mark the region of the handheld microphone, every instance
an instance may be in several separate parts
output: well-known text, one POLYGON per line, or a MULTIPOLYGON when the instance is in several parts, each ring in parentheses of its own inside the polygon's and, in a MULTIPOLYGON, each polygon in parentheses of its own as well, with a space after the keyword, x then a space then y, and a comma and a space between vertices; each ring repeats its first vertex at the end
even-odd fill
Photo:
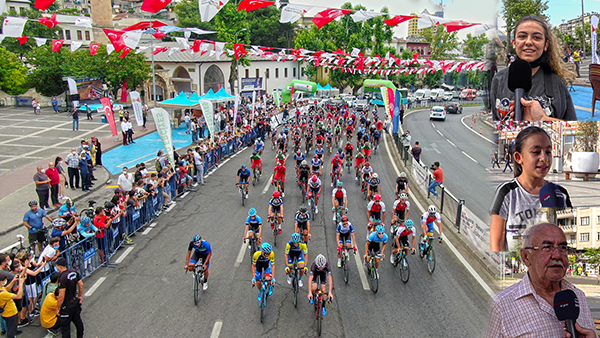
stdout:
POLYGON ((564 321, 566 325, 566 329, 571 335, 571 337, 576 338, 578 337, 578 333, 575 328, 575 323, 580 311, 579 307, 579 303, 576 295, 572 289, 567 289, 556 293, 554 297, 554 310, 556 315, 559 320, 564 321))
POLYGON ((548 182, 541 188, 539 194, 541 205, 542 207, 553 208, 566 208, 566 202, 562 193, 557 185, 551 182, 548 182))
POLYGON ((523 108, 520 100, 524 95, 524 93, 529 91, 532 86, 532 70, 530 64, 526 61, 518 58, 509 66, 508 81, 508 88, 515 93, 514 106, 514 121, 522 121, 523 108))

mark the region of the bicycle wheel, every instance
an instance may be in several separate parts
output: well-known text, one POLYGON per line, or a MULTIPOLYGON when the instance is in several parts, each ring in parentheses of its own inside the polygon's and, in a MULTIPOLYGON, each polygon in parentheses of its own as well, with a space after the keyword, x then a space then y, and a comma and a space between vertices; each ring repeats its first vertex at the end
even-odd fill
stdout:
POLYGON ((257 177, 256 172, 254 172, 253 177, 252 183, 254 187, 256 185, 257 177))
POLYGON ((275 227, 274 225, 273 232, 273 237, 274 235, 273 241, 273 245, 275 246, 277 245, 277 241, 278 229, 277 224, 275 227))
POLYGON ((401 278, 404 283, 407 283, 409 279, 410 273, 408 262, 406 258, 407 257, 402 257, 401 261, 400 262, 400 270, 401 278))
POLYGON ((342 264, 344 276, 344 281, 347 285, 348 284, 349 276, 349 269, 348 264, 346 260, 346 255, 342 255, 342 264))
POLYGON ((257 249, 256 244, 256 240, 254 237, 250 239, 250 261, 252 261, 253 256, 257 249))
POLYGON ((194 282, 194 289, 193 287, 194 293, 194 304, 196 305, 198 304, 199 296, 199 280, 198 275, 195 271, 193 280, 194 282))
MULTIPOLYGON (((398 254, 394 254, 395 258, 394 256, 395 259, 393 263, 391 264, 395 267, 397 267, 398 264, 400 259, 400 255, 398 254)), ((393 257, 390 257, 390 261, 391 259, 393 257)))
POLYGON ((293 301, 295 309, 297 307, 298 293, 298 273, 297 266, 294 266, 294 275, 292 280, 292 284, 294 296, 294 297, 293 301))
POLYGON ((434 271, 436 262, 435 261, 435 254, 432 246, 431 245, 427 251, 427 256, 426 254, 427 260, 427 265, 429 273, 432 274, 434 271))
POLYGON ((371 260, 369 272, 370 277, 369 282, 370 287, 373 292, 377 294, 378 288, 378 279, 376 270, 375 265, 373 260, 376 258, 372 257, 371 260))
POLYGON ((241 198, 242 202, 242 206, 246 205, 245 204, 245 194, 243 189, 241 187, 240 190, 241 198))
POLYGON ((264 319, 266 304, 266 290, 263 290, 263 295, 260 304, 259 303, 260 309, 260 315, 261 323, 265 322, 264 321, 264 319))
MULTIPOLYGON (((422 244, 419 244, 419 254, 420 258, 423 258, 425 253, 423 249, 422 248, 422 244)), ((422 235, 420 240, 421 242, 422 240, 422 235)))
POLYGON ((320 304, 318 305, 317 306, 317 311, 316 315, 317 323, 317 330, 318 336, 321 336, 322 328, 323 313, 322 310, 322 302, 317 302, 320 304))

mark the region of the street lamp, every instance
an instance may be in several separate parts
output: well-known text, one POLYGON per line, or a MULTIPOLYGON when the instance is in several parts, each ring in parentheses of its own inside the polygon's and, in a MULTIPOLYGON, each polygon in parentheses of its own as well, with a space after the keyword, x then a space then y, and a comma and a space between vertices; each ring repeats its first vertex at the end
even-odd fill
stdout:
MULTIPOLYGON (((236 71, 236 78, 238 85, 238 94, 240 93, 240 89, 241 85, 240 83, 241 81, 239 73, 239 64, 236 59, 235 63, 236 71)), ((237 37, 240 32, 247 31, 247 28, 243 28, 239 30, 234 34, 234 43, 237 44, 238 42, 237 37)), ((233 92, 233 88, 231 88, 232 90, 233 92)), ((233 59, 232 62, 234 62, 233 59)))

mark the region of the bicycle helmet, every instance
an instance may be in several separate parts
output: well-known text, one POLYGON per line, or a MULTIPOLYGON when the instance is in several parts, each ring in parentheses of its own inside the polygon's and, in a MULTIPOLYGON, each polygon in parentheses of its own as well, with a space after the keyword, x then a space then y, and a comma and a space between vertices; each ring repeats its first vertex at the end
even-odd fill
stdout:
POLYGON ((56 228, 61 227, 66 225, 68 223, 63 219, 59 218, 52 220, 52 226, 56 228))
POLYGON ((243 163, 241 166, 241 169, 245 169, 246 167, 245 163, 244 165, 243 163))
POLYGON ((351 145, 351 142, 349 141, 348 140, 346 144, 348 145, 351 145))
POLYGON ((268 243, 263 243, 261 247, 261 251, 264 253, 269 254, 272 252, 272 246, 268 243))
POLYGON ((305 160, 304 159, 301 163, 301 165, 307 165, 307 161, 305 160))
POLYGON ((401 172, 399 176, 399 177, 404 178, 408 177, 407 176, 405 172, 401 172))
POLYGON ((293 233, 291 237, 292 242, 297 243, 299 243, 301 241, 301 237, 299 233, 293 233))
POLYGON ((315 261, 316 266, 320 269, 324 268, 326 266, 327 262, 326 257, 321 254, 320 254, 316 256, 315 261))
POLYGON ((255 156, 259 153, 256 151, 254 151, 253 154, 255 156))
POLYGON ((317 159, 318 159, 318 154, 315 154, 314 158, 317 159))
POLYGON ((193 240, 194 245, 200 245, 202 241, 202 237, 200 235, 196 235, 195 237, 194 235, 192 242, 193 240))
POLYGON ((342 222, 347 222, 348 221, 348 217, 344 215, 342 218, 342 222))
POLYGON ((339 159, 339 155, 337 152, 334 157, 337 159, 339 159))
POLYGON ((437 211, 437 210, 436 206, 432 205, 431 204, 428 208, 429 213, 436 213, 437 211))
POLYGON ((377 173, 373 173, 372 176, 373 178, 377 179, 378 178, 378 174, 377 173))
POLYGON ((38 202, 33 200, 28 203, 28 204, 30 207, 34 205, 38 205, 38 202))
POLYGON ((374 199, 374 200, 379 201, 381 200, 381 196, 380 194, 375 194, 374 199))
POLYGON ((262 141, 261 140, 260 136, 259 138, 257 138, 258 141, 262 141))
POLYGON ((338 150, 338 154, 339 152, 341 154, 343 151, 342 147, 341 149, 340 147, 338 150))
POLYGON ((91 223, 91 221, 90 217, 86 216, 82 216, 84 217, 81 217, 80 222, 81 225, 86 225, 91 223))
POLYGON ((343 186, 343 182, 342 181, 338 181, 337 184, 338 187, 342 187, 343 186))
POLYGON ((273 197, 275 198, 279 198, 281 195, 282 194, 278 191, 276 191, 273 193, 273 197))
POLYGON ((377 235, 378 234, 383 234, 385 231, 384 227, 382 225, 378 225, 376 228, 377 235))
POLYGON ((297 152, 298 157, 299 156, 301 155, 301 151, 299 149, 297 152))
POLYGON ((408 198, 407 194, 403 193, 402 192, 399 196, 400 199, 404 200, 408 199, 408 198))
POLYGON ((68 210, 69 209, 73 206, 73 203, 71 199, 70 198, 66 198, 65 204, 68 210))
POLYGON ((408 228, 412 228, 414 225, 413 221, 410 219, 408 219, 404 221, 405 226, 408 228))
POLYGON ((370 166, 370 162, 365 162, 364 166, 367 167, 369 167, 370 166))
POLYGON ((318 179, 316 175, 313 175, 312 180, 312 182, 316 183, 318 179))
POLYGON ((250 208, 252 209, 249 209, 248 214, 251 218, 252 217, 256 215, 256 210, 255 208, 250 208))
POLYGON ((301 207, 300 205, 299 211, 302 213, 306 213, 308 209, 307 208, 306 206, 302 205, 301 207))

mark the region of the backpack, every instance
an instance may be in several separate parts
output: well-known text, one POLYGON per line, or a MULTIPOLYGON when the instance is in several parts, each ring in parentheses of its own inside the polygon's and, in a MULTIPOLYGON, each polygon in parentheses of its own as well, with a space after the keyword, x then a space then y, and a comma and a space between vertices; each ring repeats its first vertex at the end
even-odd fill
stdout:
POLYGON ((162 171, 162 167, 160 163, 160 159, 157 159, 155 163, 155 165, 156 171, 160 173, 162 171))

